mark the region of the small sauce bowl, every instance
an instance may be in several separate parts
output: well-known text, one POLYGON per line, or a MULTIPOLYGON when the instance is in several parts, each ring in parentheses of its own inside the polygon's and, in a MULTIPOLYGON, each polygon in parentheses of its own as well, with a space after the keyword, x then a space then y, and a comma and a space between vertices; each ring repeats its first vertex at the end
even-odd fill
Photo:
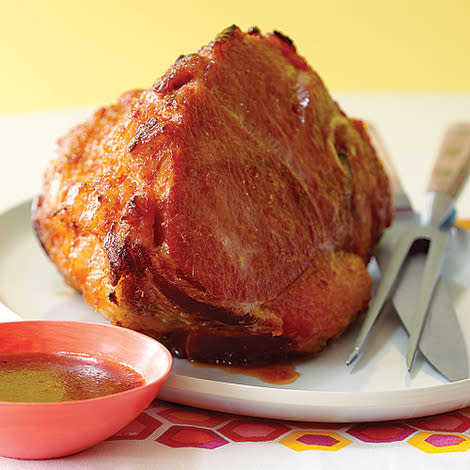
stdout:
POLYGON ((152 338, 128 329, 104 324, 67 321, 20 321, 0 324, 0 354, 25 353, 37 352, 44 353, 65 353, 82 354, 126 365, 144 378, 144 384, 122 392, 84 400, 52 402, 18 402, 0 401, 0 456, 27 459, 47 459, 69 455, 86 449, 110 437, 132 421, 151 403, 169 374, 172 364, 172 357, 165 347, 152 338))

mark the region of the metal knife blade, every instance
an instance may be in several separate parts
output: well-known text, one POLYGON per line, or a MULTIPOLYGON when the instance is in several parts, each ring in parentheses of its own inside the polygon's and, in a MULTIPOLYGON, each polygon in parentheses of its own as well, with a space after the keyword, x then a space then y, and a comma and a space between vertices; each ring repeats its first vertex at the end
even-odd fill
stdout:
MULTIPOLYGON (((449 288, 443 279, 439 279, 427 315, 427 319, 419 343, 419 348, 428 361, 443 375, 452 381, 468 378, 468 362, 465 342, 450 293, 449 288)), ((384 270, 393 255, 393 251, 396 240, 416 224, 419 217, 413 210, 385 148, 375 128, 371 127, 369 131, 374 145, 380 158, 384 161, 390 175, 395 195, 396 216, 392 225, 385 233, 376 250, 375 255, 380 268, 384 270)), ((395 291, 393 298, 393 305, 403 325, 409 334, 414 324, 414 315, 417 298, 423 276, 426 258, 426 254, 416 254, 406 261, 401 271, 401 279, 395 291)))
MULTIPOLYGON (((465 342, 455 310, 449 287, 445 280, 441 277, 437 283, 434 295, 431 301, 431 307, 428 313, 419 345, 420 350, 433 366, 451 381, 462 380, 468 378, 468 362, 465 342)), ((405 328, 409 332, 409 325, 413 325, 413 314, 416 303, 416 279, 422 279, 426 258, 422 253, 418 253, 406 262, 402 272, 400 284, 396 290, 393 299, 394 306, 405 328)))
MULTIPOLYGON (((468 359, 465 341, 450 292, 449 287, 444 279, 440 278, 436 286, 420 341, 419 348, 428 361, 443 375, 451 381, 463 380, 468 377, 468 359)), ((421 281, 423 277, 426 255, 422 253, 416 253, 405 261, 400 274, 400 282, 395 290, 392 301, 395 311, 399 317, 405 329, 409 333, 414 323, 414 313, 421 281)), ((397 237, 414 225, 418 215, 411 210, 411 206, 396 207, 403 210, 398 212, 392 225, 387 231, 374 253, 380 269, 384 269, 393 253, 393 247, 397 237)), ((400 200, 406 204, 406 198, 403 193, 400 200)))

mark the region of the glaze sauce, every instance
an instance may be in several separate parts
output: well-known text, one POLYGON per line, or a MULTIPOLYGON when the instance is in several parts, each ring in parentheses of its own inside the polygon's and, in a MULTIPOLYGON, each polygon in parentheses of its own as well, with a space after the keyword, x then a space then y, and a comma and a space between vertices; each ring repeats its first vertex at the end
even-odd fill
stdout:
POLYGON ((254 377, 263 382, 278 385, 285 385, 294 382, 300 375, 293 364, 289 363, 284 363, 262 366, 257 366, 253 367, 249 366, 226 366, 207 364, 191 361, 194 366, 201 367, 207 367, 216 368, 230 374, 239 374, 254 377))
POLYGON ((0 401, 21 402, 56 402, 88 399, 113 394, 134 388, 144 384, 145 380, 141 375, 132 369, 122 364, 86 355, 67 353, 31 353, 0 354, 0 401))

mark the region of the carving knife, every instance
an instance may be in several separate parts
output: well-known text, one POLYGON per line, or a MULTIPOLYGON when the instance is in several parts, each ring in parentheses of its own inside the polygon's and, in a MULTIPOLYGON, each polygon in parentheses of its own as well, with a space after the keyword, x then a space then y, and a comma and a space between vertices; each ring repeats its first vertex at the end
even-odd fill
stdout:
MULTIPOLYGON (((462 333, 448 285, 443 278, 439 277, 428 311, 427 316, 419 342, 419 348, 428 361, 443 375, 452 381, 461 380, 468 378, 468 361, 465 341, 462 333)), ((419 216, 414 212, 380 137, 374 127, 370 125, 369 132, 373 144, 379 157, 383 161, 389 173, 395 197, 395 205, 396 213, 393 225, 385 234, 376 251, 375 255, 380 268, 384 270, 393 255, 393 245, 394 241, 418 223, 419 216)), ((409 334, 413 328, 417 297, 425 269, 426 253, 419 252, 407 257, 400 273, 400 280, 392 297, 393 305, 403 325, 409 334)), ((457 123, 448 129, 439 152, 439 158, 446 152, 450 152, 456 155, 460 152, 470 152, 470 123, 457 123)))

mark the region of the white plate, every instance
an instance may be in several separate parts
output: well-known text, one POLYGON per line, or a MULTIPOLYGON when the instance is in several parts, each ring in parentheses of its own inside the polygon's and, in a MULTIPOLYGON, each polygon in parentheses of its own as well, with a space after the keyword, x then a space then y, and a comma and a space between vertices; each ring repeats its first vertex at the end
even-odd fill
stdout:
MULTIPOLYGON (((294 363, 300 376, 294 383, 282 386, 274 386, 249 376, 230 374, 213 367, 197 367, 184 360, 176 360, 169 379, 158 396, 165 400, 225 412, 271 418, 304 421, 346 422, 403 419, 444 412, 470 405, 470 379, 450 383, 427 364, 418 360, 416 373, 411 377, 407 374, 405 360, 407 337, 396 318, 391 313, 380 320, 361 360, 354 371, 343 365, 357 333, 358 324, 354 325, 340 338, 315 357, 294 363)), ((30 202, 26 202, 0 215, 0 298, 7 307, 25 319, 79 320, 83 321, 106 322, 103 318, 84 303, 81 297, 66 285, 42 251, 31 229, 30 202)), ((467 335, 466 340, 470 345, 470 315, 464 315, 470 304, 470 295, 468 266, 461 261, 469 258, 470 238, 466 232, 459 232, 456 239, 459 244, 459 256, 451 259, 453 288, 459 319, 467 335)))

